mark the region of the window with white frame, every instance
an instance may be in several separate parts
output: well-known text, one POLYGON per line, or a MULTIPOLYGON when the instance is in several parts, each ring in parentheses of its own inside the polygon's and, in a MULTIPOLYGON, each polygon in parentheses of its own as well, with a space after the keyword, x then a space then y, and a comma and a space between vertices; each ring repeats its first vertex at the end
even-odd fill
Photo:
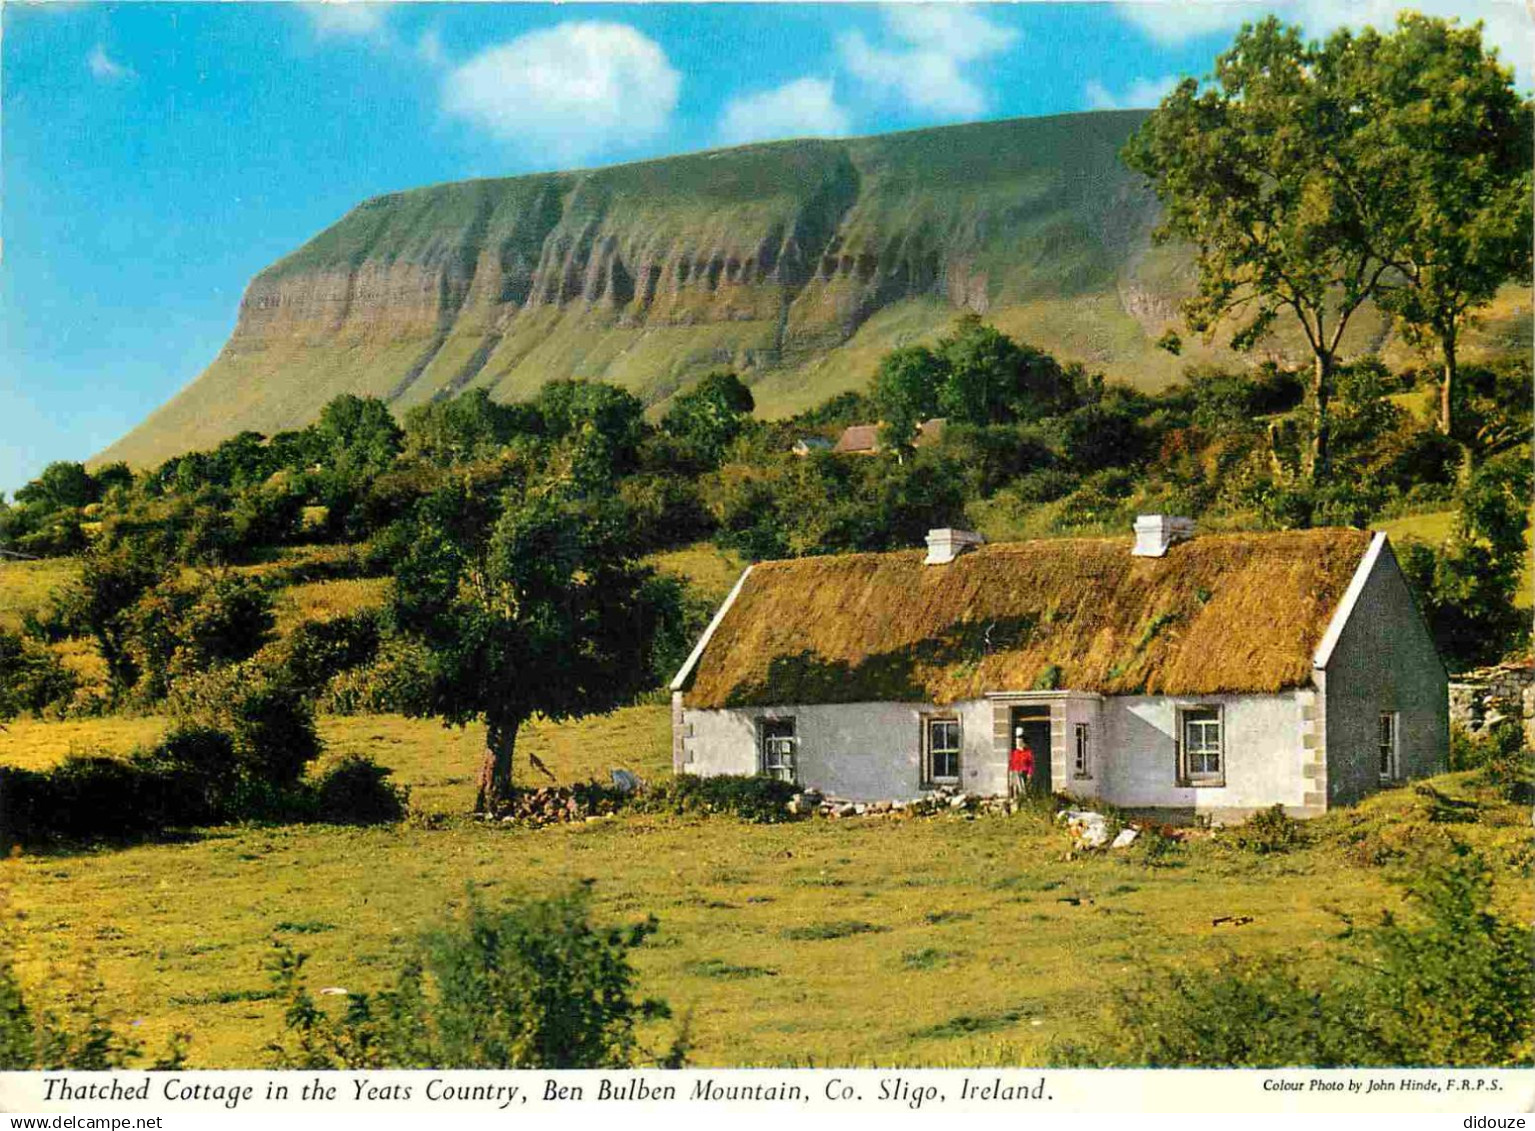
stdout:
POLYGON ((932 784, 957 783, 960 778, 961 732, 959 719, 952 717, 929 717, 925 720, 924 733, 926 781, 932 784))
POLYGON ((1381 712, 1379 719, 1379 776, 1382 781, 1396 780, 1399 773, 1398 744, 1399 718, 1397 711, 1381 712))
POLYGON ((1089 723, 1077 723, 1074 727, 1074 751, 1073 776, 1079 779, 1088 779, 1092 778, 1091 744, 1089 723))
POLYGON ((797 782, 797 740, 795 720, 792 716, 760 720, 760 771, 765 776, 792 783, 797 782))
POLYGON ((1219 706, 1205 706, 1201 705, 1179 709, 1178 717, 1179 774, 1183 784, 1196 786, 1223 785, 1225 772, 1224 742, 1222 710, 1219 706))

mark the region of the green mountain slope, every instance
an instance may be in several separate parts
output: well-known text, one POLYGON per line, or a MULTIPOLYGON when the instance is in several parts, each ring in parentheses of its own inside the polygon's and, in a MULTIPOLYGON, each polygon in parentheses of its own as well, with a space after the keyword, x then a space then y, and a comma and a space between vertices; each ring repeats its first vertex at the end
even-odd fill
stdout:
MULTIPOLYGON (((962 309, 977 310, 1007 332, 1119 379, 1153 387, 1172 381, 1187 361, 1225 359, 1223 351, 1197 344, 1179 360, 1153 348, 1193 280, 1185 252, 1149 246, 1156 202, 1116 156, 1144 112, 1112 112, 983 123, 845 141, 802 140, 756 145, 602 169, 442 185, 370 199, 250 282, 231 340, 200 377, 99 458, 147 465, 249 428, 268 433, 309 423, 325 402, 343 391, 383 396, 399 409, 476 386, 504 400, 527 396, 552 377, 581 376, 618 382, 655 406, 711 368, 734 367, 752 385, 764 415, 784 415, 866 382, 880 353, 894 345, 938 335, 962 309)), ((1379 319, 1362 320, 1357 348, 1390 346, 1379 319)), ((1271 352, 1300 356, 1281 334, 1271 352)))

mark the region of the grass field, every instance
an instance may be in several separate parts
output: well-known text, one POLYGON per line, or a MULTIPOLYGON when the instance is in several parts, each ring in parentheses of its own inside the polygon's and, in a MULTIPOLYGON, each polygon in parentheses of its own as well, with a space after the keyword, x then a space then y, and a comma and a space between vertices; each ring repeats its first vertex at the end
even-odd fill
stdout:
POLYGON ((47 602, 49 594, 56 588, 74 577, 79 567, 73 558, 48 558, 36 560, 0 559, 0 627, 14 631, 19 628, 26 613, 40 610, 47 602))
POLYGON ((702 542, 681 549, 653 555, 648 561, 659 571, 681 577, 690 582, 700 594, 712 600, 723 601, 748 564, 735 551, 723 550, 708 542, 702 542))
MULTIPOLYGON (((747 825, 732 819, 639 816, 537 830, 484 825, 460 816, 373 829, 308 826, 216 828, 181 842, 18 856, 0 868, 22 917, 16 926, 20 971, 29 984, 65 985, 84 962, 104 981, 114 1007, 153 1045, 175 1028, 192 1032, 191 1063, 200 1066, 256 1066, 281 1021, 262 966, 277 937, 310 954, 310 985, 366 990, 386 985, 415 935, 472 891, 492 905, 593 879, 597 917, 608 922, 658 915, 662 930, 637 955, 643 989, 691 1016, 695 1064, 1001 1063, 1037 1061, 1051 1040, 1075 1032, 1138 965, 1207 960, 1219 947, 1286 953, 1298 962, 1332 944, 1343 912, 1363 914, 1401 904, 1401 891, 1381 869, 1347 863, 1335 840, 1349 822, 1385 825, 1424 820, 1411 789, 1398 789, 1314 824, 1311 847, 1264 858, 1206 841, 1184 846, 1166 867, 1150 867, 1130 853, 1071 859, 1063 832, 1033 815, 747 825), (1228 914, 1253 917, 1239 929, 1211 923, 1228 914)), ((421 809, 462 814, 471 799, 480 735, 391 717, 324 720, 329 757, 361 749, 396 769, 421 809)), ((669 758, 666 707, 652 705, 560 727, 534 726, 524 742, 563 780, 602 776, 615 764, 663 775, 669 758)), ((82 742, 135 742, 152 735, 157 720, 91 724, 21 724, 0 739, 0 759, 38 761, 82 742)), ((1528 917, 1532 895, 1510 861, 1531 844, 1527 816, 1502 804, 1456 832, 1486 850, 1499 868, 1504 907, 1528 917)), ((1438 783, 1458 795, 1470 789, 1462 774, 1438 783)))

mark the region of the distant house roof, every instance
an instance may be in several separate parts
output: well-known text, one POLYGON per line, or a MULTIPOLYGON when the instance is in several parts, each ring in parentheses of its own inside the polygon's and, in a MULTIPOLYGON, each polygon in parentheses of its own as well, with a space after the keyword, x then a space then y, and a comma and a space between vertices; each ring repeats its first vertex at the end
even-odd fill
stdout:
POLYGON ((781 704, 889 701, 942 703, 1043 686, 1103 693, 1189 695, 1275 692, 1309 682, 1315 653, 1371 544, 1369 532, 1328 529, 1282 533, 1205 535, 1175 545, 1161 558, 1133 557, 1129 539, 1064 539, 984 546, 941 566, 924 566, 921 550, 759 563, 744 577, 696 657, 678 678, 689 706, 706 708, 781 704))
MULTIPOLYGON (((860 424, 848 426, 842 433, 833 449, 837 454, 871 454, 880 450, 878 433, 880 424, 860 424)), ((915 442, 919 446, 935 442, 942 436, 945 423, 945 418, 934 418, 921 422, 915 442)))
POLYGON ((878 450, 878 424, 864 424, 847 426, 837 441, 832 451, 841 454, 859 454, 872 453, 878 450))

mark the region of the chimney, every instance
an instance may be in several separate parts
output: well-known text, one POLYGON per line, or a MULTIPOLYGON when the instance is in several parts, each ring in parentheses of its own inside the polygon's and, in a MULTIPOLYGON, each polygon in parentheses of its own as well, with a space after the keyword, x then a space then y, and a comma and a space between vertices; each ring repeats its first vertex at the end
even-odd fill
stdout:
POLYGON ((1131 555, 1145 557, 1163 557, 1173 543, 1190 539, 1196 533, 1194 520, 1182 516, 1162 515, 1141 515, 1136 518, 1134 525, 1136 541, 1131 555))
POLYGON ((928 551, 924 561, 925 565, 945 564, 952 561, 969 548, 984 544, 985 538, 978 533, 952 528, 937 528, 929 530, 926 539, 928 551))

